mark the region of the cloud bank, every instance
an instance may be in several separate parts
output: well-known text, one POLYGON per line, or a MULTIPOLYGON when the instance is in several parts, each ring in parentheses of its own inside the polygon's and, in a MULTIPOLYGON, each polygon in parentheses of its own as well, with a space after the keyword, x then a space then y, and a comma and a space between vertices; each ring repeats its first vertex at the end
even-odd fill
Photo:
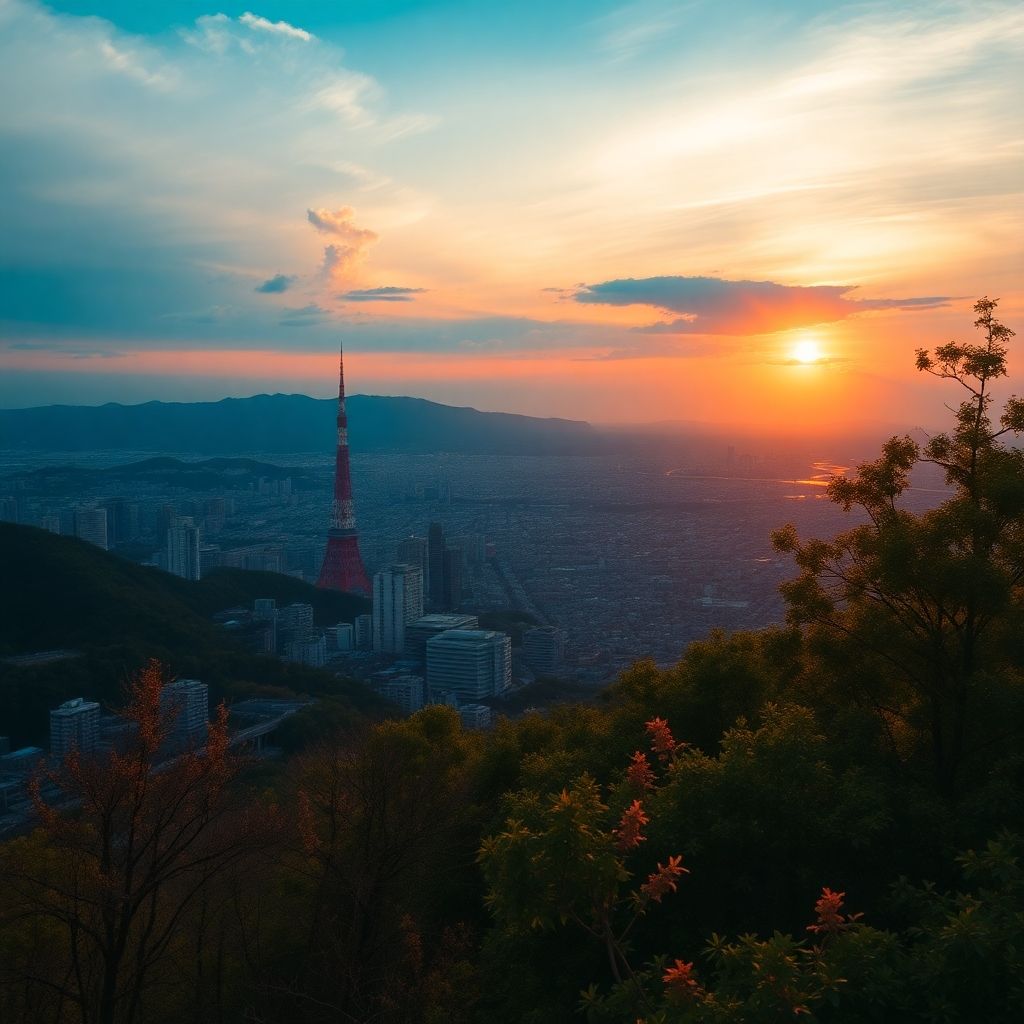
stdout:
POLYGON ((856 288, 846 285, 794 286, 768 281, 735 281, 712 277, 660 276, 639 279, 625 278, 582 286, 570 294, 577 303, 617 306, 649 306, 676 317, 670 321, 656 323, 635 329, 645 333, 724 335, 767 334, 843 320, 858 313, 888 309, 930 309, 948 305, 952 297, 934 296, 899 299, 857 299, 849 297, 856 288))

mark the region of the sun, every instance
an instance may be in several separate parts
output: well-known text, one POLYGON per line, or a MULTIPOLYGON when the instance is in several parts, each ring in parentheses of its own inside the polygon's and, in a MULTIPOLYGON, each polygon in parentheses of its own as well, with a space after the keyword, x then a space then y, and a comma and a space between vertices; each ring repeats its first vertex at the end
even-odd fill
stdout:
POLYGON ((801 364, 810 364, 815 363, 821 360, 822 354, 819 346, 817 342, 812 340, 805 340, 798 343, 792 350, 792 356, 795 361, 801 364))

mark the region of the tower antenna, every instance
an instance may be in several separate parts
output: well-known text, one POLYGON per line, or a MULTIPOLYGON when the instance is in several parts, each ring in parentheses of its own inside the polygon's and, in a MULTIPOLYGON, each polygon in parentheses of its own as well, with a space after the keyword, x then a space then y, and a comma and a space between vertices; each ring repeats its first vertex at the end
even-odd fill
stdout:
POLYGON ((328 531, 326 548, 317 586, 322 589, 330 589, 353 593, 370 594, 370 583, 359 550, 351 483, 345 396, 343 348, 339 345, 339 388, 337 418, 337 441, 331 526, 328 531))

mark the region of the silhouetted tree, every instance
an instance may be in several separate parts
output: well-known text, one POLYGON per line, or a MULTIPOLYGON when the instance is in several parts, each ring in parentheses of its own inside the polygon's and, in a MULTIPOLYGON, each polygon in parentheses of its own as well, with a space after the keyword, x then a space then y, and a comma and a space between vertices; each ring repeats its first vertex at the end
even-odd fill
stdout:
POLYGON ((954 796, 966 758, 991 747, 1002 731, 1018 728, 1006 714, 1006 702, 1014 698, 1006 684, 1015 673, 1015 643, 1024 619, 1020 588, 1024 578, 1024 455, 1002 439, 1024 431, 1024 400, 1009 398, 996 425, 991 421, 992 383, 1006 374, 1007 343, 1014 333, 995 318, 996 301, 985 298, 975 304, 982 344, 951 343, 917 354, 918 369, 957 383, 968 395, 957 410, 954 430, 934 436, 922 449, 909 436, 891 438, 876 461, 861 465, 853 477, 839 476, 828 485, 828 496, 847 510, 858 508, 868 520, 830 541, 800 539, 791 525, 772 535, 777 550, 794 554, 801 575, 783 587, 793 621, 811 625, 811 637, 827 655, 826 661, 858 701, 874 708, 884 721, 895 751, 907 757, 915 735, 927 735, 935 783, 943 795, 954 796), (941 466, 953 493, 935 509, 916 516, 900 504, 916 462, 941 466))
MULTIPOLYGON (((461 963, 466 940, 457 918, 446 937, 441 923, 452 910, 445 902, 474 882, 472 870, 478 834, 473 823, 469 766, 476 757, 481 738, 463 731, 455 711, 433 706, 406 721, 384 722, 343 746, 323 743, 299 757, 293 766, 298 818, 296 841, 283 861, 277 884, 286 901, 277 910, 269 909, 262 933, 247 944, 253 952, 251 969, 260 982, 260 1019, 284 1022, 356 1021, 411 1022, 423 1019, 431 986, 443 986, 442 962, 461 963)), ((445 1019, 461 1019, 453 1008, 445 1019)))
POLYGON ((210 913, 213 882, 267 841, 271 819, 251 810, 235 810, 229 789, 240 763, 229 751, 226 708, 220 706, 203 747, 172 754, 166 748, 178 709, 160 700, 165 678, 161 666, 153 661, 132 681, 124 714, 132 729, 128 748, 99 758, 71 754, 49 780, 60 787, 61 797, 55 805, 46 801, 40 779, 34 785, 34 800, 41 827, 31 836, 9 844, 1 850, 5 895, 0 934, 14 926, 18 931, 7 951, 6 971, 18 979, 26 995, 22 1005, 22 1020, 78 1020, 85 1024, 132 1024, 169 1015, 180 980, 181 950, 195 950, 199 935, 209 930, 192 920, 192 912, 210 913), (146 1000, 159 987, 159 996, 146 1000))

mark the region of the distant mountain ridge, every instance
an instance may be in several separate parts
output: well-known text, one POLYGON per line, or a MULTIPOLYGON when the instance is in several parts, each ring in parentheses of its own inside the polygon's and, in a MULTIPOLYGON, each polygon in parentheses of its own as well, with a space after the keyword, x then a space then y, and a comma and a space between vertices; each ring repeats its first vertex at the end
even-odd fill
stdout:
MULTIPOLYGON (((273 394, 201 403, 150 402, 138 405, 52 406, 0 411, 0 449, 56 451, 130 450, 163 452, 178 451, 225 455, 249 452, 327 452, 334 449, 336 401, 299 395, 273 394)), ((471 408, 448 406, 418 398, 354 395, 347 400, 350 442, 353 452, 394 451, 427 453, 441 451, 516 454, 579 454, 598 451, 599 435, 587 422, 478 411, 471 408)))

